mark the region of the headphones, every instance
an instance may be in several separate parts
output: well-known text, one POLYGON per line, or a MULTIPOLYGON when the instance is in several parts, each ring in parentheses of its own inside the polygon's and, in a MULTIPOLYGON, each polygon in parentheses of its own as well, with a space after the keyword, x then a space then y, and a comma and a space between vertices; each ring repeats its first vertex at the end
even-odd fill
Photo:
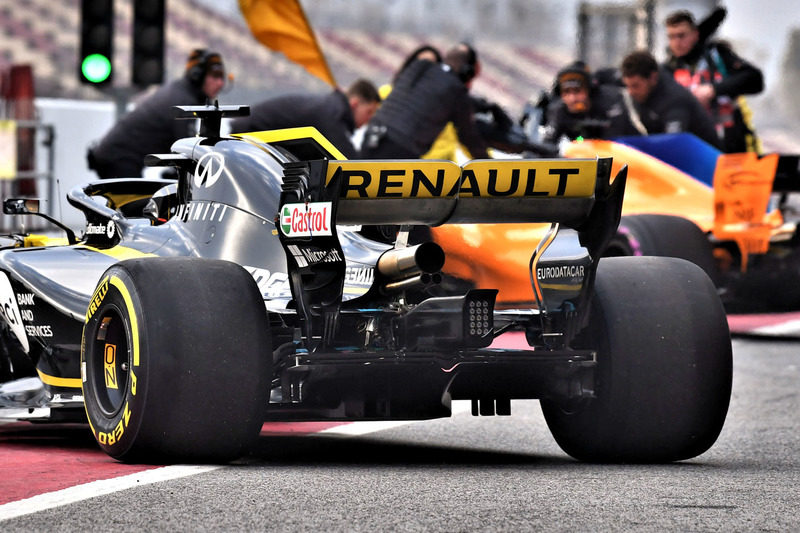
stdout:
POLYGON ((218 53, 210 51, 206 49, 194 49, 189 56, 186 67, 186 76, 192 84, 199 86, 203 83, 206 74, 208 70, 210 60, 215 59, 221 62, 221 58, 218 53))
POLYGON ((459 68, 456 73, 459 79, 466 84, 477 75, 476 64, 477 66, 477 54, 473 48, 468 44, 464 42, 458 44, 467 48, 467 55, 463 64, 459 68))

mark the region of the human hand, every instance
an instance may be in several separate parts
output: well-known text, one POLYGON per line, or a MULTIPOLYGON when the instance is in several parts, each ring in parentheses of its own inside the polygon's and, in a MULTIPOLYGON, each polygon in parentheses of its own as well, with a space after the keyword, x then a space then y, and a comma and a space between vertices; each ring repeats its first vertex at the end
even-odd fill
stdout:
POLYGON ((705 106, 709 106, 710 102, 716 95, 713 85, 709 84, 702 84, 692 88, 692 92, 695 97, 705 106))

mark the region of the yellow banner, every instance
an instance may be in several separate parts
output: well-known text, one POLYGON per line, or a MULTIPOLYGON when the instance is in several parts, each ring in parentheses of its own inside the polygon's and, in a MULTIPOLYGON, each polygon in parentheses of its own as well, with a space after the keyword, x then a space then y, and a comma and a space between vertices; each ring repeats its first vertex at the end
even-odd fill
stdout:
POLYGON ((17 131, 16 122, 12 120, 0 120, 0 179, 12 179, 16 177, 18 164, 17 161, 17 131))
POLYGON ((240 9, 254 37, 260 42, 272 50, 283 53, 288 59, 304 67, 308 72, 336 88, 336 83, 303 10, 298 0, 239 0, 240 9))

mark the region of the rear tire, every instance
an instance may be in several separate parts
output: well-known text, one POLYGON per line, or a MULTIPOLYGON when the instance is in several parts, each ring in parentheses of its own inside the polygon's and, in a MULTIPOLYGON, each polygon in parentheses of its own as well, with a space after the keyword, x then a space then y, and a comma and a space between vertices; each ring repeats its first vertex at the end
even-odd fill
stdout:
POLYGON ((113 457, 128 462, 227 462, 244 454, 260 432, 269 396, 271 365, 270 339, 264 302, 254 279, 240 266, 227 261, 191 258, 146 258, 119 262, 106 271, 93 297, 87 315, 82 344, 83 393, 89 422, 101 448, 113 457))
POLYGON ((605 251, 604 256, 653 256, 681 258, 698 265, 711 279, 717 285, 721 276, 713 255, 713 250, 706 234, 692 221, 681 217, 666 215, 630 215, 622 217, 618 230, 605 251))
POLYGON ((679 259, 650 257, 636 258, 601 258, 587 327, 575 345, 597 350, 596 397, 579 405, 571 405, 543 400, 541 404, 546 421, 560 447, 576 459, 595 462, 668 462, 692 458, 707 451, 717 439, 725 421, 730 398, 732 378, 732 351, 726 316, 712 283, 697 266, 679 259))

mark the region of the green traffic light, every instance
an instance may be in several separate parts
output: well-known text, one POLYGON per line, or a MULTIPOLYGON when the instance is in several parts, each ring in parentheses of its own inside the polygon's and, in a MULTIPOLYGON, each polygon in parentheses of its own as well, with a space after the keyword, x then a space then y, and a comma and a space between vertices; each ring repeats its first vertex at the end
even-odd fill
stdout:
POLYGON ((111 74, 111 63, 108 57, 101 54, 91 54, 84 58, 81 66, 81 70, 84 77, 91 82, 96 83, 101 83, 107 80, 111 74))

